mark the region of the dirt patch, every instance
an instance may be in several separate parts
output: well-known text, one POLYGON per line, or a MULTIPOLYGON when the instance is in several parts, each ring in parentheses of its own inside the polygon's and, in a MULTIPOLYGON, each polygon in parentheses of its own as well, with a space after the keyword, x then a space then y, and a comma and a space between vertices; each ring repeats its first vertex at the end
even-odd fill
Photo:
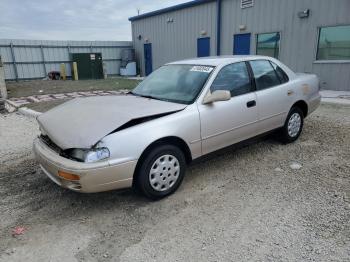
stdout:
POLYGON ((38 112, 45 112, 55 107, 68 101, 70 100, 68 99, 58 99, 60 100, 49 101, 34 103, 28 104, 24 106, 30 109, 34 110, 38 112))
POLYGON ((24 97, 35 95, 54 94, 68 93, 72 92, 87 91, 106 90, 105 91, 125 89, 133 89, 141 81, 137 80, 133 80, 120 77, 116 78, 111 78, 100 80, 84 80, 74 81, 70 80, 64 81, 60 80, 56 81, 46 80, 39 80, 12 82, 6 82, 9 98, 24 97))
MULTIPOLYGON (((350 107, 323 105, 306 120, 304 132, 297 142, 287 145, 282 145, 269 137, 243 148, 230 148, 193 164, 189 168, 183 184, 175 194, 161 201, 151 202, 129 191, 93 194, 79 194, 60 188, 45 177, 36 164, 30 152, 31 140, 37 125, 15 114, 8 119, 0 119, 1 127, 14 128, 17 132, 6 137, 0 136, 0 145, 7 139, 6 146, 15 150, 0 167, 0 260, 5 261, 197 261, 346 261, 350 251, 350 150, 350 107), (13 237, 10 232, 18 224, 28 229, 22 236, 13 237), (301 168, 296 170, 289 167, 293 163, 301 164, 301 168), (22 131, 24 142, 16 138, 22 131)), ((8 154, 10 150, 1 150, 1 159, 8 154)))

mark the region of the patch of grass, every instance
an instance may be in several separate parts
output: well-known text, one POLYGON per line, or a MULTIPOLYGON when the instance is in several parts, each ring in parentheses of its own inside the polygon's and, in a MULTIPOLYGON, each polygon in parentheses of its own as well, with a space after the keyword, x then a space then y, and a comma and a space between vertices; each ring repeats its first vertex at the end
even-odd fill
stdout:
POLYGON ((25 97, 34 95, 53 94, 66 93, 82 91, 88 91, 103 90, 107 91, 114 90, 126 89, 130 90, 137 86, 140 81, 119 77, 112 78, 97 80, 83 80, 75 81, 69 80, 65 81, 61 80, 56 81, 48 80, 34 80, 30 81, 8 82, 6 83, 9 95, 9 98, 21 97, 25 97))

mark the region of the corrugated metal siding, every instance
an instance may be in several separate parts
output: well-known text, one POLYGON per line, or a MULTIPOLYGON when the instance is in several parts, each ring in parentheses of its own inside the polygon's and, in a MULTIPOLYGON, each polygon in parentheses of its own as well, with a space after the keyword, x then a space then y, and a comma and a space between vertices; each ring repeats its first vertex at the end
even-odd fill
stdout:
POLYGON ((294 70, 300 72, 312 72, 319 75, 323 83, 322 88, 326 89, 341 90, 350 90, 350 62, 341 64, 337 63, 315 63, 318 35, 318 27, 323 26, 342 24, 350 24, 350 0, 338 0, 334 1, 324 0, 262 0, 254 2, 254 7, 243 9, 240 8, 240 0, 222 0, 222 33, 221 48, 222 54, 232 54, 233 50, 233 34, 243 33, 239 30, 239 25, 246 25, 247 29, 244 32, 252 33, 251 46, 251 53, 255 55, 256 41, 256 34, 260 33, 275 32, 281 32, 280 56, 279 59, 294 70), (309 18, 300 19, 297 13, 306 9, 310 9, 311 13, 309 18))
MULTIPOLYGON (((251 53, 255 55, 256 41, 256 33, 281 32, 280 55, 279 59, 294 70, 300 72, 312 72, 318 74, 322 82, 322 88, 337 90, 350 90, 350 62, 344 63, 315 63, 319 27, 342 24, 350 24, 350 0, 264 0, 254 1, 254 6, 250 8, 240 9, 241 0, 222 0, 221 45, 221 55, 233 55, 233 35, 239 33, 252 33, 251 53), (310 9, 311 13, 309 18, 301 19, 297 13, 306 9, 310 9), (246 25, 246 30, 240 32, 239 25, 246 25)), ((167 62, 196 56, 196 42, 201 30, 206 30, 211 38, 211 55, 216 55, 216 1, 194 7, 143 19, 132 22, 133 40, 142 74, 144 73, 143 46, 147 37, 152 45, 154 69, 167 62), (168 17, 174 18, 174 23, 165 23, 168 17), (142 40, 137 39, 138 34, 142 36, 142 40)))
POLYGON ((18 40, 0 39, 0 54, 4 63, 5 75, 5 79, 9 80, 16 79, 15 67, 11 52, 11 48, 9 45, 13 44, 13 51, 15 58, 18 75, 18 79, 44 78, 49 71, 59 71, 61 62, 66 64, 67 76, 71 76, 71 72, 70 53, 89 53, 91 52, 102 53, 102 57, 106 66, 107 74, 111 75, 115 75, 119 74, 120 62, 120 53, 123 48, 132 48, 132 42, 126 41, 57 41, 35 40, 18 40), (45 64, 44 66, 42 51, 45 59, 45 64))
POLYGON ((166 63, 176 60, 194 57, 197 55, 197 38, 200 38, 202 29, 208 33, 204 37, 210 37, 210 41, 211 55, 215 55, 216 51, 216 2, 211 2, 181 10, 171 12, 155 16, 132 22, 132 26, 133 42, 138 62, 142 75, 144 75, 144 56, 143 45, 147 42, 144 40, 148 39, 148 43, 152 43, 153 63, 154 70, 166 63), (175 22, 167 23, 167 18, 172 18, 175 22), (138 40, 138 35, 142 35, 142 39, 138 40))

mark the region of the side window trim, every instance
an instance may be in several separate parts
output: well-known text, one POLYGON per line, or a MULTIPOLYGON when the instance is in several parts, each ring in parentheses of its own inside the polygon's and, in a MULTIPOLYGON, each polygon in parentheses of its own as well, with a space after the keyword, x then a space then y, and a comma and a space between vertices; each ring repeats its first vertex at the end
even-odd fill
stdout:
POLYGON ((282 68, 281 68, 276 64, 269 60, 270 63, 275 72, 275 75, 276 73, 278 79, 280 80, 280 84, 284 84, 288 82, 289 82, 289 78, 287 74, 286 74, 282 68), (283 74, 283 75, 287 76, 287 79, 281 79, 277 72, 276 71, 277 67, 278 67, 282 70, 283 74), (274 66, 274 64, 276 66, 276 70, 274 66))
MULTIPOLYGON (((226 65, 221 68, 213 80, 209 88, 210 92, 213 85, 213 84, 222 70, 227 67, 236 64, 243 63, 245 64, 249 79, 250 83, 250 91, 246 93, 238 95, 233 96, 236 97, 248 94, 256 91, 254 77, 252 79, 252 76, 250 72, 251 68, 250 69, 249 61, 242 61, 238 62, 234 62, 226 65)), ((232 95, 231 93, 231 97, 233 97, 232 95)))
POLYGON ((271 65, 271 61, 267 59, 258 59, 254 60, 249 60, 249 66, 252 71, 253 81, 254 79, 255 92, 257 92, 265 90, 272 88, 274 88, 278 86, 282 85, 282 83, 272 64, 271 65), (269 63, 272 68, 274 72, 276 77, 280 83, 278 85, 270 86, 270 87, 259 90, 257 88, 256 79, 252 68, 250 64, 251 62, 255 62, 253 61, 265 61, 269 62, 269 63))
POLYGON ((248 72, 250 79, 252 92, 256 92, 257 91, 257 87, 256 86, 254 74, 252 69, 250 63, 251 60, 247 60, 249 61, 245 61, 246 66, 248 70, 248 72))
POLYGON ((271 61, 269 60, 267 60, 271 66, 276 76, 280 83, 280 85, 281 85, 283 81, 282 80, 277 73, 271 61))

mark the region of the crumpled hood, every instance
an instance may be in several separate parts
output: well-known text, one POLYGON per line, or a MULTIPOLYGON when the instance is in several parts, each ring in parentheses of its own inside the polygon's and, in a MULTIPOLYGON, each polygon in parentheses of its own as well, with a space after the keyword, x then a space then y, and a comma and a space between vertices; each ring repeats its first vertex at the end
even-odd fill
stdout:
POLYGON ((75 99, 65 103, 41 115, 37 119, 42 130, 50 139, 62 149, 77 148, 90 148, 105 136, 131 120, 139 118, 178 111, 184 109, 186 105, 133 96, 127 95, 125 96, 106 96, 82 98, 75 99))

